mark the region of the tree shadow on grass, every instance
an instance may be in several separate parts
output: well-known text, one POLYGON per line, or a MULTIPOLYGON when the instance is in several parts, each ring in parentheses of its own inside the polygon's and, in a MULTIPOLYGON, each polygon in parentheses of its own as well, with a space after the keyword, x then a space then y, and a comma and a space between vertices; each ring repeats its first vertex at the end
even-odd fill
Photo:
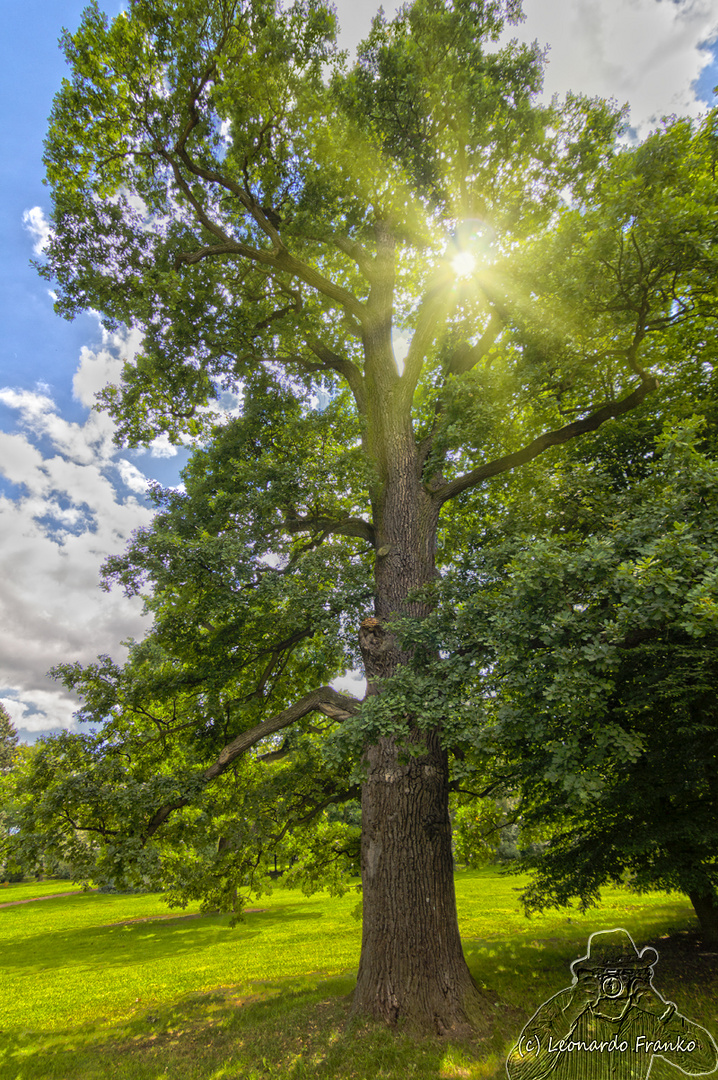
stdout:
MULTIPOLYGON (((531 1014, 547 999, 572 982, 570 963, 584 955, 590 934, 597 930, 621 926, 629 931, 639 947, 655 942, 658 933, 663 932, 666 949, 665 965, 659 959, 658 972, 668 975, 671 963, 668 943, 678 940, 692 929, 695 920, 691 914, 677 913, 671 908, 653 911, 638 921, 630 911, 607 912, 597 908, 595 924, 573 923, 569 917, 564 925, 548 931, 537 926, 534 938, 528 925, 526 932, 517 935, 467 939, 464 943, 464 951, 472 974, 479 984, 488 984, 502 999, 521 1008, 531 1008, 531 1014)), ((660 942, 656 947, 660 958, 662 951, 660 942)))
MULTIPOLYGON (((513 938, 475 940, 465 943, 465 954, 472 974, 480 985, 489 985, 505 1004, 523 1013, 527 1021, 542 1004, 573 983, 570 964, 585 954, 589 938, 584 929, 572 926, 559 936, 532 938, 528 936, 513 938)), ((700 937, 693 928, 679 925, 669 929, 664 924, 662 935, 635 934, 639 947, 650 946, 658 953, 654 986, 665 998, 675 1002, 679 1011, 707 1028, 713 1035, 718 1034, 718 957, 702 951, 700 937)), ((676 1071, 655 1061, 650 1077, 676 1076, 676 1071)), ((515 1028, 516 1037, 521 1031, 522 1023, 515 1028)))
MULTIPOLYGON (((550 938, 509 937, 466 941, 467 960, 476 978, 498 994, 493 1033, 481 1042, 458 1043, 432 1038, 417 1039, 402 1031, 392 1032, 380 1025, 347 1022, 354 976, 327 979, 321 972, 298 977, 255 979, 238 986, 224 986, 208 993, 189 993, 152 1008, 139 1003, 133 1016, 118 1023, 95 1023, 59 1031, 27 1031, 12 1037, 0 1078, 31 1080, 154 1080, 163 1076, 178 1080, 264 1080, 278 1076, 290 1080, 448 1080, 505 1080, 505 1058, 535 1008, 570 982, 569 963, 580 955, 586 939, 585 930, 569 927, 550 938)), ((227 925, 215 917, 184 922, 180 919, 124 926, 129 934, 155 927, 172 932, 161 938, 160 947, 184 953, 202 948, 204 930, 215 935, 227 925), (177 942, 178 927, 190 932, 177 942)), ((237 929, 245 940, 260 933, 252 927, 253 920, 266 920, 264 927, 293 920, 298 930, 316 915, 292 911, 289 904, 286 910, 254 914, 237 929)), ((666 960, 665 975, 671 967, 669 943, 664 940, 658 948, 666 960)), ((80 937, 66 934, 63 947, 71 952, 80 937)), ((677 974, 687 973, 686 960, 677 974)))
POLYGON ((103 1028, 89 1026, 54 1033, 26 1032, 12 1040, 0 1070, 0 1078, 21 1076, 30 1080, 145 1080, 165 1075, 175 1080, 267 1080, 278 1076, 286 1080, 405 1080, 447 1080, 456 1076, 470 1080, 495 1080, 505 1077, 504 1060, 516 1032, 503 1030, 500 1011, 493 1037, 481 1041, 459 1043, 437 1038, 418 1038, 401 1031, 391 1031, 382 1025, 348 1020, 354 975, 328 979, 306 976, 300 979, 272 980, 247 987, 224 987, 208 993, 192 993, 150 1010, 139 1011, 131 1019, 103 1028))
POLYGON ((321 913, 293 912, 288 904, 286 910, 248 914, 244 920, 231 929, 227 915, 204 915, 191 920, 184 916, 149 918, 139 921, 129 920, 116 923, 46 931, 28 935, 18 942, 5 941, 2 950, 2 965, 7 970, 15 968, 28 974, 54 967, 68 969, 75 967, 100 966, 104 969, 127 964, 133 957, 142 956, 143 963, 153 960, 161 961, 192 953, 214 943, 220 933, 234 934, 237 942, 245 943, 262 935, 271 936, 273 928, 297 925, 297 935, 283 934, 289 948, 293 937, 302 938, 300 926, 321 917, 321 913))

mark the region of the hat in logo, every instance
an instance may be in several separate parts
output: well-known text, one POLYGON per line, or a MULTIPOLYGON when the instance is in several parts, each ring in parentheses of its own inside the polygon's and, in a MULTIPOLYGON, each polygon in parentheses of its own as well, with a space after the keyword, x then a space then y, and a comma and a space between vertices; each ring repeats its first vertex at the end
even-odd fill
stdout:
POLYGON ((594 970, 601 968, 631 969, 648 971, 657 961, 659 954, 649 945, 639 953, 630 935, 623 928, 614 930, 594 932, 589 938, 587 955, 571 963, 571 970, 576 975, 583 970, 594 970))

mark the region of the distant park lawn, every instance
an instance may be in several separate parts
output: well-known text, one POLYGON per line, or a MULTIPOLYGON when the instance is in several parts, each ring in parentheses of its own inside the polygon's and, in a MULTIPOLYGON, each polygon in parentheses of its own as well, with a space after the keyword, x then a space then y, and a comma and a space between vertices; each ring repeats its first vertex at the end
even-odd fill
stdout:
MULTIPOLYGON (((601 907, 582 915, 575 910, 554 911, 528 920, 517 899, 522 880, 491 869, 457 874, 460 925, 468 962, 478 982, 486 987, 496 1004, 494 1036, 480 1044, 394 1036, 378 1026, 347 1024, 346 1019, 359 957, 361 929, 351 914, 357 903, 356 892, 339 899, 321 893, 310 897, 281 887, 254 902, 244 921, 232 929, 226 916, 198 916, 196 908, 171 913, 160 895, 85 893, 0 909, 0 1080, 83 1080, 113 1078, 120 1080, 258 1080, 273 1077, 349 1080, 505 1077, 504 1060, 525 1022, 542 1002, 570 983, 569 962, 584 954, 590 932, 620 926, 629 931, 639 947, 650 942, 660 952, 654 986, 690 1017, 718 1034, 718 958, 697 951, 693 911, 684 896, 659 893, 638 896, 625 890, 605 890, 601 907)), ((0 904, 74 889, 68 882, 12 884, 0 890, 0 904)), ((678 1075, 657 1059, 650 1080, 678 1075)))

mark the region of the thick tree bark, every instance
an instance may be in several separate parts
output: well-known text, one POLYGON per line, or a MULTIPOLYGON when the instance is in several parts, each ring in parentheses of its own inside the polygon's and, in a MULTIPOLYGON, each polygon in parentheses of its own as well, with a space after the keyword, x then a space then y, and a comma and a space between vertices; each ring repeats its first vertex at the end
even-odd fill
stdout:
POLYGON ((472 979, 464 957, 458 929, 448 808, 448 771, 446 753, 441 748, 437 733, 417 735, 426 744, 426 754, 404 760, 394 741, 385 737, 366 751, 368 774, 362 792, 362 850, 363 928, 361 958, 352 1013, 366 1015, 394 1024, 400 1020, 413 1027, 442 1034, 461 1034, 486 1028, 487 1003, 472 979))

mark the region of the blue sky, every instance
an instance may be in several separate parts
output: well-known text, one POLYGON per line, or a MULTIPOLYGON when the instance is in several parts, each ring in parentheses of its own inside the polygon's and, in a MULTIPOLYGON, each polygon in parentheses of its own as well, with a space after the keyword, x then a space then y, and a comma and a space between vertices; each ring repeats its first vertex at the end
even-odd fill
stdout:
MULTIPOLYGON (((94 394, 106 381, 116 380, 121 360, 140 344, 135 334, 104 335, 96 317, 88 313, 71 324, 55 316, 48 285, 29 264, 43 238, 50 196, 43 184, 42 146, 52 99, 66 70, 57 41, 63 27, 76 28, 85 4, 79 0, 25 0, 4 3, 0 74, 3 124, 0 128, 0 194, 3 258, 0 263, 2 297, 0 348, 0 696, 24 739, 32 740, 44 731, 72 726, 73 699, 45 674, 56 663, 74 660, 89 662, 101 651, 122 657, 121 641, 141 634, 144 624, 138 603, 98 589, 99 568, 108 554, 122 550, 133 530, 151 520, 145 494, 148 479, 174 485, 187 454, 161 443, 141 452, 116 449, 110 420, 91 409, 94 394)), ((643 135, 662 114, 698 115, 712 99, 717 79, 718 0, 525 0, 526 21, 510 35, 550 45, 546 95, 574 90, 630 102, 633 128, 643 135)), ((345 45, 351 47, 367 31, 375 6, 358 0, 339 0, 337 6, 345 45)), ((116 0, 100 4, 111 17, 123 6, 116 0)))

